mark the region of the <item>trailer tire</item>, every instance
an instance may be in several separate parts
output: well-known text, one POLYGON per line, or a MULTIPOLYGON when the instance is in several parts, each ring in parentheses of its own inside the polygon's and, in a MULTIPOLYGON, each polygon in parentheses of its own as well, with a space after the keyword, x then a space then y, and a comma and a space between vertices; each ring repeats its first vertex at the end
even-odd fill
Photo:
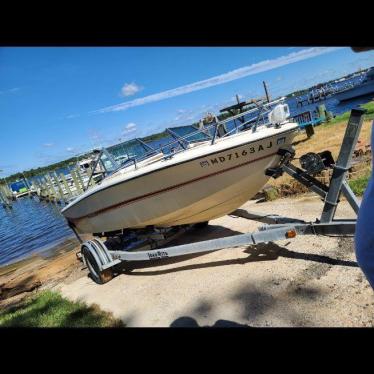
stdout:
POLYGON ((84 261, 88 268, 90 277, 98 284, 103 284, 108 282, 113 278, 114 274, 113 275, 113 270, 110 268, 104 270, 100 270, 100 268, 95 258, 85 245, 83 245, 81 249, 82 256, 84 257, 84 261))

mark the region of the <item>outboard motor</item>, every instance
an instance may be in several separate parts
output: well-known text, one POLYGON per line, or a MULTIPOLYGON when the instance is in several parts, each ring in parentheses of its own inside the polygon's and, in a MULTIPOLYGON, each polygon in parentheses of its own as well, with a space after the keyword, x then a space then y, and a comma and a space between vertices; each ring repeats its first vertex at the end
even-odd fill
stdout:
POLYGON ((286 104, 279 104, 274 107, 274 109, 269 113, 268 117, 270 122, 274 125, 280 125, 284 123, 290 116, 289 106, 286 104))

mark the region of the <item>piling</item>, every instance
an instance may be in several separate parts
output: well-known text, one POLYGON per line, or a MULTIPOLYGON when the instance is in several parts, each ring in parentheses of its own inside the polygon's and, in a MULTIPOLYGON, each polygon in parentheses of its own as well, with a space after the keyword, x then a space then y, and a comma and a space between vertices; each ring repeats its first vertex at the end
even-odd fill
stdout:
POLYGON ((44 177, 41 177, 41 185, 40 198, 43 200, 49 200, 48 198, 49 194, 48 190, 47 183, 44 177))
POLYGON ((4 185, 0 185, 0 201, 1 205, 5 208, 12 208, 12 206, 9 199, 7 195, 7 190, 5 186, 4 185))
POLYGON ((76 172, 76 176, 77 174, 80 184, 81 182, 82 190, 84 190, 85 185, 84 187, 84 183, 79 169, 78 166, 75 170, 76 172))
POLYGON ((64 194, 58 178, 56 173, 54 172, 53 171, 52 176, 54 181, 57 186, 59 197, 60 202, 65 202, 64 194))
POLYGON ((41 178, 42 187, 41 194, 42 201, 43 200, 49 201, 49 196, 50 194, 49 189, 48 187, 46 178, 43 175, 41 178))
POLYGON ((330 111, 326 111, 326 118, 327 122, 331 121, 334 117, 332 112, 330 111))
POLYGON ((47 186, 49 192, 49 196, 48 197, 49 201, 56 201, 56 192, 53 186, 52 181, 49 175, 47 174, 46 173, 45 177, 47 181, 46 187, 47 186))
POLYGON ((7 206, 5 199, 4 195, 3 197, 3 192, 0 188, 0 202, 3 207, 6 208, 7 206))
POLYGON ((40 184, 38 180, 33 180, 33 186, 35 190, 37 195, 40 196, 40 193, 41 189, 40 184))
POLYGON ((41 179, 41 185, 40 198, 43 200, 49 201, 50 199, 50 194, 46 179, 45 179, 44 175, 41 179))
POLYGON ((76 175, 75 170, 71 170, 71 175, 73 179, 75 187, 76 187, 76 190, 78 193, 79 194, 83 192, 83 190, 80 185, 78 179, 78 177, 76 175))
POLYGON ((64 174, 62 173, 61 172, 60 177, 61 179, 64 185, 64 186, 69 198, 73 197, 72 193, 67 182, 64 174))
POLYGON ((317 110, 318 108, 319 117, 321 118, 322 122, 325 122, 326 120, 326 108, 324 104, 320 104, 322 105, 318 105, 317 110))
POLYGON ((15 198, 12 191, 6 183, 4 186, 3 184, 3 188, 5 196, 9 199, 7 200, 15 200, 15 198))
POLYGON ((43 177, 40 177, 38 181, 39 187, 39 191, 38 195, 40 200, 44 200, 45 196, 45 188, 44 181, 43 177))

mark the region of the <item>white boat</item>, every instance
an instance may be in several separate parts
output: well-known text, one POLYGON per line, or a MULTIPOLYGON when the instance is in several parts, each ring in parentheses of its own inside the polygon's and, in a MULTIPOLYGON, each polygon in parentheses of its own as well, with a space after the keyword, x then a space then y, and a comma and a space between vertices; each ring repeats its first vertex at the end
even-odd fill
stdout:
MULTIPOLYGON (((79 171, 84 175, 88 175, 91 171, 94 166, 95 162, 95 160, 91 158, 87 158, 82 160, 78 163, 79 171)), ((101 172, 104 170, 102 169, 98 169, 100 168, 99 164, 95 171, 96 172, 101 172)))
MULTIPOLYGON (((265 170, 276 165, 279 161, 278 148, 290 145, 299 127, 297 123, 290 122, 286 119, 289 115, 288 106, 279 104, 280 100, 265 105, 261 112, 264 119, 261 126, 252 118, 229 130, 235 118, 247 118, 251 114, 258 113, 258 109, 254 109, 224 121, 215 123, 201 129, 191 126, 189 134, 182 136, 178 133, 178 127, 167 131, 176 139, 173 143, 156 150, 151 151, 145 147, 141 156, 141 144, 133 140, 130 146, 132 153, 137 147, 138 158, 129 159, 127 163, 119 165, 105 148, 99 154, 98 162, 105 168, 107 176, 98 184, 88 189, 62 210, 71 227, 79 233, 105 233, 125 229, 143 228, 148 226, 167 227, 203 222, 231 213, 253 196, 265 185, 269 178, 265 174, 265 170)), ((183 134, 188 130, 184 126, 183 134)))
POLYGON ((363 79, 360 83, 349 88, 342 90, 333 97, 341 102, 349 100, 358 97, 373 94, 374 97, 374 68, 371 68, 366 74, 363 79))

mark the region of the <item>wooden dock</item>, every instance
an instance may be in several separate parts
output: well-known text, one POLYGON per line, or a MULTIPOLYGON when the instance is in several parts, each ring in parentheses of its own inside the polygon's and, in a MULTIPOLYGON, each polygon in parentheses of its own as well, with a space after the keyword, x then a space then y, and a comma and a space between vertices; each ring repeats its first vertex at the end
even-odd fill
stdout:
MULTIPOLYGON (((76 168, 70 170, 70 177, 65 176, 62 172, 58 175, 56 171, 53 171, 44 175, 40 176, 32 182, 32 187, 41 202, 42 201, 51 202, 59 204, 66 204, 81 194, 86 190, 90 173, 82 173, 77 166, 76 168)), ((90 186, 96 185, 95 179, 91 177, 90 186)))
MULTIPOLYGON (((67 204, 81 194, 87 189, 87 184, 91 173, 91 169, 86 172, 80 170, 79 166, 74 167, 67 176, 62 173, 59 173, 55 170, 42 175, 38 175, 31 179, 24 182, 26 187, 17 193, 12 191, 7 184, 0 184, 0 204, 5 208, 12 209, 12 201, 17 200, 15 199, 37 196, 40 202, 49 202, 57 204, 67 204)), ((90 182, 90 186, 96 185, 95 178, 91 178, 90 182)))

